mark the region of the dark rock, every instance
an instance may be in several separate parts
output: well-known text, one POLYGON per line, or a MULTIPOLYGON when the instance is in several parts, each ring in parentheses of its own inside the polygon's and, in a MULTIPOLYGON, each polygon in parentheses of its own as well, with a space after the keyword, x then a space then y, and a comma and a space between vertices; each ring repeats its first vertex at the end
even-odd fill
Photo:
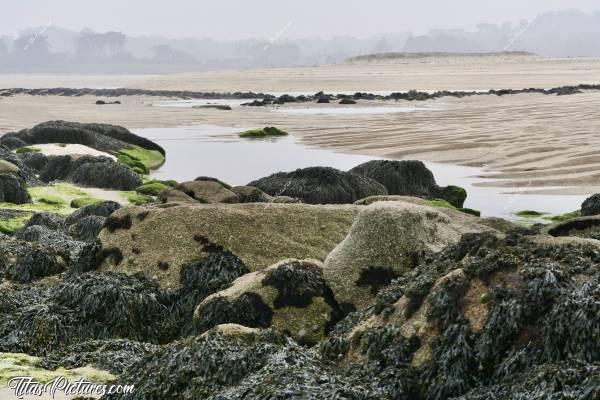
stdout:
POLYGON ((86 124, 64 121, 49 121, 40 124, 30 129, 23 130, 17 133, 11 134, 10 139, 0 138, 0 144, 11 145, 15 138, 29 145, 35 144, 52 143, 68 143, 85 145, 101 151, 114 151, 136 145, 149 150, 156 150, 165 155, 164 149, 155 143, 147 139, 134 134, 122 127, 108 124, 86 124))
POLYGON ((100 163, 85 163, 78 167, 73 173, 71 177, 72 182, 78 185, 84 186, 104 188, 118 190, 133 190, 143 184, 142 178, 128 166, 117 162, 102 162, 100 163))
POLYGON ((315 204, 341 204, 352 203, 359 199, 370 196, 387 194, 387 188, 373 180, 354 173, 341 171, 328 167, 310 167, 290 172, 280 172, 252 182, 247 186, 255 186, 271 196, 287 196, 301 199, 304 203, 315 204))
POLYGON ((181 183, 175 188, 202 203, 227 203, 231 204, 239 202, 238 196, 219 181, 211 180, 194 180, 196 181, 184 182, 181 183))
POLYGON ((373 160, 354 167, 350 172, 361 175, 374 180, 385 186, 390 194, 412 196, 427 198, 440 198, 445 200, 457 208, 462 208, 466 197, 466 190, 455 186, 439 187, 436 182, 433 173, 427 168, 423 162, 410 160, 401 161, 383 160, 373 160))
POLYGON ((194 179, 196 181, 201 181, 216 182, 228 189, 231 189, 231 186, 228 184, 222 181, 217 178, 204 176, 200 176, 194 179))
POLYGON ((80 219, 74 224, 69 227, 69 234, 74 238, 78 240, 87 241, 94 241, 102 229, 107 218, 95 215, 91 215, 84 218, 80 219))
POLYGON ((90 205, 80 208, 71 214, 66 218, 66 225, 72 225, 87 217, 91 216, 108 217, 115 211, 121 208, 121 206, 119 203, 112 201, 106 201, 90 205))
POLYGON ((21 159, 23 165, 32 170, 39 173, 45 168, 48 162, 48 157, 42 153, 36 152, 31 152, 22 154, 21 159))
POLYGON ((326 96, 320 96, 322 97, 318 97, 317 102, 317 103, 321 104, 326 103, 330 103, 330 101, 328 97, 326 96))
POLYGON ((51 230, 60 230, 64 226, 65 222, 65 218, 56 214, 49 212, 42 212, 40 213, 35 213, 24 225, 23 229, 26 229, 32 226, 42 226, 47 228, 51 230))
POLYGON ((31 198, 27 190, 25 182, 20 178, 12 174, 4 173, 0 173, 0 202, 5 202, 17 204, 22 204, 31 203, 31 198))
POLYGON ((342 98, 339 103, 339 104, 344 105, 350 105, 357 104, 357 102, 356 101, 349 98, 342 98))
POLYGON ((594 194, 583 202, 581 206, 581 215, 584 216, 600 215, 600 194, 594 194))

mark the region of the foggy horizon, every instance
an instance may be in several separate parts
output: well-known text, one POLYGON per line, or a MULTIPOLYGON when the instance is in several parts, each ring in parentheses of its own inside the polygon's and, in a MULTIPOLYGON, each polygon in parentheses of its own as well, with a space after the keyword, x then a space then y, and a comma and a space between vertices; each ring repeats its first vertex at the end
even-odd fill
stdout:
POLYGON ((403 5, 395 1, 385 0, 368 3, 356 0, 320 2, 308 0, 301 3, 289 4, 272 0, 257 0, 251 3, 234 0, 205 4, 174 0, 167 4, 151 4, 137 0, 125 3, 114 0, 106 0, 101 3, 86 3, 67 0, 56 0, 49 4, 38 0, 25 0, 15 4, 4 4, 4 11, 0 17, 0 36, 18 36, 22 31, 36 27, 52 26, 75 31, 90 29, 97 32, 110 31, 120 31, 132 36, 160 36, 166 38, 207 38, 223 41, 250 39, 273 39, 330 38, 336 36, 349 36, 360 38, 408 32, 420 36, 431 30, 457 29, 472 30, 479 24, 485 23, 490 24, 518 23, 523 20, 531 20, 540 14, 556 11, 577 11, 592 13, 600 10, 600 6, 592 0, 535 0, 525 3, 514 0, 490 4, 474 0, 458 0, 451 3, 439 0, 425 0, 417 4, 403 5))

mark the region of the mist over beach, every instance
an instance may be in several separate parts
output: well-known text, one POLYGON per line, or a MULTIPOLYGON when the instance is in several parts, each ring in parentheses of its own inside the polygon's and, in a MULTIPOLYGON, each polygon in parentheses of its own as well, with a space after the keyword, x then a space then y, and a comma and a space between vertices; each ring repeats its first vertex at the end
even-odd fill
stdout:
POLYGON ((97 2, 23 0, 2 5, 0 16, 0 386, 1 399, 345 399, 349 400, 410 399, 600 399, 600 122, 600 6, 592 0, 545 0, 492 2, 424 0, 420 2, 337 0, 294 3, 270 0, 203 2, 175 0, 166 3, 108 0, 97 2))

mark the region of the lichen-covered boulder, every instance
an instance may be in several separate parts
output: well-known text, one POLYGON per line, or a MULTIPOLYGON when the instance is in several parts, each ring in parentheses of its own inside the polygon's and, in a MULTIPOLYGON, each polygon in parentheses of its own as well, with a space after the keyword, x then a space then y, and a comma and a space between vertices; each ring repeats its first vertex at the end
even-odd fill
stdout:
POLYGON ((91 216, 108 217, 115 211, 121 208, 121 206, 119 203, 112 201, 105 201, 101 202, 82 207, 78 209, 68 216, 66 218, 65 223, 68 225, 72 225, 76 223, 80 220, 87 217, 91 216))
POLYGON ((441 198, 458 208, 462 208, 467 195, 465 190, 457 186, 439 187, 436 182, 433 173, 427 168, 423 162, 414 160, 404 160, 400 161, 386 160, 372 160, 359 165, 349 171, 374 180, 386 187, 390 195, 398 195, 413 196, 427 198, 441 198))
POLYGON ((591 216, 581 217, 570 219, 566 221, 560 222, 544 227, 541 231, 555 237, 571 237, 576 238, 600 240, 600 215, 593 215, 591 216))
POLYGON ((0 203, 3 202, 19 204, 31 203, 31 198, 27 190, 26 183, 21 179, 11 173, 0 173, 0 203))
POLYGON ((362 198, 370 196, 387 194, 387 190, 383 185, 363 176, 349 172, 342 171, 329 167, 310 167, 288 172, 279 172, 252 182, 247 185, 256 187, 272 196, 287 196, 300 199, 304 202, 310 204, 343 204, 352 203, 362 198))
POLYGON ((600 194, 594 194, 588 198, 582 203, 581 208, 581 216, 587 216, 600 215, 600 194))
POLYGON ((176 287, 180 286, 179 273, 182 266, 206 257, 206 250, 218 245, 239 257, 251 271, 261 270, 285 258, 324 260, 327 255, 346 235, 360 207, 349 205, 336 205, 320 206, 300 204, 251 203, 247 204, 233 204, 181 205, 169 207, 128 207, 115 211, 108 220, 99 237, 104 250, 120 256, 107 259, 102 265, 101 269, 130 273, 142 272, 150 277, 155 276, 163 286, 176 287), (159 269, 159 265, 169 265, 167 269, 159 269))
POLYGON ((362 309, 370 305, 377 293, 394 279, 413 269, 426 256, 441 250, 446 246, 459 240, 463 233, 490 229, 479 225, 474 221, 475 217, 465 215, 458 224, 448 215, 431 207, 397 201, 395 202, 377 202, 369 206, 359 214, 346 238, 330 253, 325 261, 324 275, 336 298, 347 312, 356 308, 362 309))
POLYGON ((277 330, 288 334, 301 344, 313 345, 321 340, 342 316, 342 312, 322 277, 322 263, 312 260, 284 260, 264 270, 244 275, 234 281, 230 287, 206 298, 196 309, 194 318, 198 331, 203 332, 219 324, 233 323, 255 328, 272 327, 277 330))
POLYGON ((273 198, 259 189, 254 187, 248 186, 237 186, 231 188, 231 191, 235 193, 238 197, 240 203, 255 203, 259 202, 264 203, 272 202, 273 198))
POLYGON ((218 182, 210 181, 191 181, 180 183, 175 189, 182 191, 187 195, 202 203, 228 203, 230 204, 239 202, 238 196, 233 192, 218 182))
POLYGON ((189 196, 181 190, 173 189, 165 189, 159 193, 157 197, 160 202, 164 204, 167 203, 190 204, 197 204, 201 202, 189 196))

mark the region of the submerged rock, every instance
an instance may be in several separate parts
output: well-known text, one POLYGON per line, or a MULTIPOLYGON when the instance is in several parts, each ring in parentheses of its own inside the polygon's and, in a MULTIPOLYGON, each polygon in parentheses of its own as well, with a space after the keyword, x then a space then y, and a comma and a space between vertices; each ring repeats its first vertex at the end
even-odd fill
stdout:
POLYGON ((310 168, 298 169, 290 173, 282 172, 276 173, 267 177, 251 182, 247 186, 254 186, 272 196, 287 196, 300 199, 304 202, 310 204, 343 204, 352 203, 364 197, 387 194, 386 188, 373 180, 350 172, 346 172, 328 167, 308 167, 310 168))
POLYGON ((356 309, 363 309, 369 306, 379 291, 418 265, 426 256, 441 250, 447 245, 458 242, 463 233, 489 230, 489 228, 476 224, 477 219, 464 215, 460 223, 456 223, 449 215, 430 207, 397 201, 395 202, 377 202, 369 206, 359 214, 346 238, 330 253, 325 261, 324 275, 336 298, 347 312, 356 309))
POLYGON ((322 265, 317 261, 286 260, 260 271, 244 275, 233 282, 230 287, 206 298, 195 311, 194 316, 198 330, 203 332, 217 325, 228 323, 233 323, 251 327, 272 327, 281 332, 288 334, 301 344, 312 345, 318 343, 341 318, 342 313, 331 292, 323 280, 322 265))
POLYGON ((380 183, 386 187, 390 195, 398 195, 413 196, 427 198, 440 198, 445 200, 455 207, 462 208, 467 195, 465 190, 455 186, 439 187, 436 182, 433 173, 427 168, 423 162, 410 160, 401 161, 383 160, 373 160, 354 167, 350 172, 364 176, 374 180, 380 183))

